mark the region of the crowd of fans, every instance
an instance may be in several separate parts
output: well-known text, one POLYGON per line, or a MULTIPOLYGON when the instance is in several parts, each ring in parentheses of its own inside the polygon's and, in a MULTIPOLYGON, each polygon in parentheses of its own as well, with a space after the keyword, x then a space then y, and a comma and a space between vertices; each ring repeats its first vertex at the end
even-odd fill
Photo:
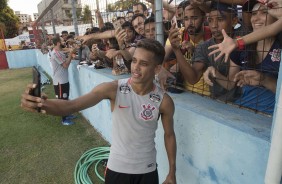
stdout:
MULTIPOLYGON (((180 93, 184 91, 188 91, 226 102, 230 102, 234 104, 268 114, 272 114, 274 109, 276 86, 281 58, 281 31, 282 27, 281 10, 282 5, 281 0, 249 1, 243 0, 213 0, 209 1, 199 0, 185 0, 176 6, 170 4, 163 0, 163 22, 165 46, 166 53, 162 70, 155 80, 160 83, 161 87, 173 93, 180 93)), ((72 33, 65 31, 60 34, 64 41, 63 48, 77 48, 76 58, 84 64, 93 65, 97 68, 111 67, 113 75, 120 75, 130 72, 130 67, 136 43, 143 38, 155 39, 155 13, 149 13, 144 3, 137 3, 127 12, 125 17, 118 17, 112 22, 103 22, 100 12, 96 10, 96 16, 99 27, 87 28, 85 35, 77 37, 72 33)), ((46 53, 51 49, 53 35, 48 35, 48 42, 43 44, 42 51, 46 53)), ((147 0, 153 6, 155 0, 147 0)))

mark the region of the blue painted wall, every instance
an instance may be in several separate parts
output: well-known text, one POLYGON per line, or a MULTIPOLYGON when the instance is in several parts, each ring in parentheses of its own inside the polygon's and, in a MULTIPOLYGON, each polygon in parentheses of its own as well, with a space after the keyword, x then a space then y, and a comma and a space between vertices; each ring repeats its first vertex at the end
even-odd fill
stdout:
MULTIPOLYGON (((170 94, 175 102, 176 109, 174 118, 178 149, 177 154, 177 180, 178 184, 263 184, 270 144, 271 118, 261 115, 229 105, 218 102, 195 94, 185 93, 181 94, 170 94)), ((119 77, 111 76, 111 71, 106 69, 98 70, 84 66, 77 70, 77 61, 73 61, 69 69, 69 75, 71 86, 71 98, 75 98, 91 91, 91 89, 102 82, 115 80, 119 77)), ((81 112, 84 116, 102 135, 107 141, 111 142, 111 114, 109 101, 105 100, 96 106, 81 112)), ((168 163, 163 138, 163 131, 161 122, 160 121, 155 140, 158 153, 157 155, 160 183, 164 180, 168 171, 168 163)), ((34 51, 38 61, 38 64, 42 66, 47 73, 51 72, 49 61, 47 55, 43 55, 38 51, 34 51)), ((15 68, 17 68, 16 62, 21 59, 14 56, 13 61, 7 61, 15 64, 15 68)), ((25 65, 29 66, 32 62, 25 65)))
MULTIPOLYGON (((271 124, 271 118, 260 115, 235 107, 217 102, 194 94, 185 93, 183 94, 171 94, 176 106, 176 112, 174 117, 177 140, 178 151, 177 156, 177 178, 179 184, 251 184, 263 184, 264 177, 270 144, 269 139, 271 124)), ((78 70, 73 62, 70 68, 71 92, 71 98, 75 98, 88 92, 94 87, 102 82, 115 80, 117 78, 112 76, 110 70, 95 70, 84 65, 78 70)), ((83 111, 82 113, 103 136, 107 140, 111 143, 111 114, 109 101, 105 100, 103 102, 92 108, 83 111)), ((168 171, 168 163, 163 138, 163 129, 160 121, 155 140, 158 153, 158 158, 160 182, 164 180, 168 171)))
POLYGON ((17 68, 21 68, 28 67, 32 66, 37 65, 37 58, 36 56, 37 50, 31 49, 27 50, 21 50, 11 51, 7 51, 6 54, 8 65, 10 69, 17 68))

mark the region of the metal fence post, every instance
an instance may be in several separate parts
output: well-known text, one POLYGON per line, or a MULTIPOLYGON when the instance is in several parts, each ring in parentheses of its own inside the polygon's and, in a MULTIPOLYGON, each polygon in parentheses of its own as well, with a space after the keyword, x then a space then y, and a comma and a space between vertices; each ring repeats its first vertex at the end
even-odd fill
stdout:
POLYGON ((75 32, 76 36, 79 36, 78 27, 77 17, 76 10, 75 0, 72 0, 72 15, 74 27, 75 32))
POLYGON ((54 19, 53 8, 50 9, 51 13, 51 18, 53 30, 53 33, 55 36, 56 32, 56 31, 54 23, 54 19))
POLYGON ((42 29, 43 39, 46 44, 47 41, 46 36, 45 32, 46 34, 45 29, 45 21, 43 16, 42 19, 42 24, 41 25, 42 29))
POLYGON ((155 19, 156 33, 155 31, 156 37, 155 35, 156 40, 160 42, 163 46, 164 44, 164 39, 163 22, 163 4, 162 0, 155 0, 155 19))

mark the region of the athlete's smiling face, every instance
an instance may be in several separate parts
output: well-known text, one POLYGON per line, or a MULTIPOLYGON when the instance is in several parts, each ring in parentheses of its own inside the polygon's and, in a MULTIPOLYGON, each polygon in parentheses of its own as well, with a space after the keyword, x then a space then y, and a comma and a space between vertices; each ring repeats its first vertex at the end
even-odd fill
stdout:
POLYGON ((135 52, 134 53, 131 65, 131 73, 132 81, 135 82, 140 83, 144 83, 149 82, 153 80, 155 75, 159 71, 160 67, 154 59, 154 53, 145 49, 141 48, 136 48, 135 52))

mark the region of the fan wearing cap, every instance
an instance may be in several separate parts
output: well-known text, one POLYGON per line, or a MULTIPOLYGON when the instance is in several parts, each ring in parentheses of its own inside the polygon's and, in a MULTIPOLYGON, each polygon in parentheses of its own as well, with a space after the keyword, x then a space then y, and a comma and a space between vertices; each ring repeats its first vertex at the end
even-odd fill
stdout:
MULTIPOLYGON (((225 36, 223 42, 209 47, 209 49, 215 49, 210 54, 210 55, 214 54, 218 52, 219 53, 217 57, 215 58, 216 60, 224 55, 225 57, 226 62, 231 52, 237 48, 238 49, 244 49, 245 45, 251 44, 269 37, 277 35, 277 34, 282 31, 282 0, 269 0, 265 2, 268 7, 267 10, 269 14, 277 19, 278 20, 273 23, 268 25, 256 31, 238 38, 234 39, 231 38, 225 34, 224 29, 223 31, 225 36)), ((243 11, 251 12, 251 11, 253 7, 257 1, 248 1, 244 4, 243 9, 243 11)), ((279 40, 282 40, 281 35, 278 35, 279 36, 279 40)))
MULTIPOLYGON (((235 104, 269 114, 273 113, 275 101, 276 84, 281 60, 280 56, 281 54, 281 49, 282 45, 278 38, 279 34, 275 36, 272 36, 258 42, 241 51, 238 50, 230 54, 230 62, 237 67, 240 67, 242 70, 235 75, 234 80, 241 89, 241 93, 239 98, 235 102, 235 104)), ((277 19, 272 16, 268 13, 268 7, 261 3, 256 2, 251 5, 252 6, 248 5, 248 7, 252 12, 251 21, 254 33, 258 32, 266 28, 266 26, 272 25, 277 19)), ((228 36, 224 34, 226 38, 228 36)))
POLYGON ((192 61, 192 66, 185 61, 182 56, 180 57, 181 53, 175 52, 179 66, 181 70, 185 80, 191 84, 194 84, 198 82, 206 69, 207 69, 208 73, 204 73, 207 75, 208 80, 211 73, 213 78, 209 81, 211 95, 213 98, 217 98, 222 99, 220 98, 228 93, 232 93, 229 91, 235 86, 235 82, 231 82, 234 76, 239 70, 238 68, 233 68, 229 71, 229 63, 219 62, 215 62, 214 57, 216 56, 208 56, 209 52, 208 47, 217 43, 221 43, 223 39, 223 35, 221 34, 221 30, 224 29, 228 32, 229 35, 234 36, 235 34, 233 28, 238 22, 236 7, 227 4, 219 3, 211 3, 211 12, 207 16, 209 27, 212 33, 212 38, 206 41, 201 43, 196 47, 192 61))
POLYGON ((242 26, 238 29, 233 29, 238 22, 237 11, 237 6, 221 3, 212 2, 211 7, 211 12, 207 16, 208 23, 212 33, 213 38, 201 45, 196 49, 194 60, 195 63, 201 63, 198 65, 203 65, 208 68, 203 75, 205 82, 210 85, 213 99, 214 98, 225 101, 233 101, 236 99, 237 91, 237 87, 233 81, 235 74, 239 71, 239 67, 235 67, 231 61, 224 62, 224 58, 220 58, 219 61, 215 61, 216 55, 209 55, 208 47, 217 43, 219 43, 224 39, 223 35, 221 31, 222 29, 226 30, 227 34, 231 36, 231 37, 235 37, 245 32, 244 28, 246 27, 242 26))

